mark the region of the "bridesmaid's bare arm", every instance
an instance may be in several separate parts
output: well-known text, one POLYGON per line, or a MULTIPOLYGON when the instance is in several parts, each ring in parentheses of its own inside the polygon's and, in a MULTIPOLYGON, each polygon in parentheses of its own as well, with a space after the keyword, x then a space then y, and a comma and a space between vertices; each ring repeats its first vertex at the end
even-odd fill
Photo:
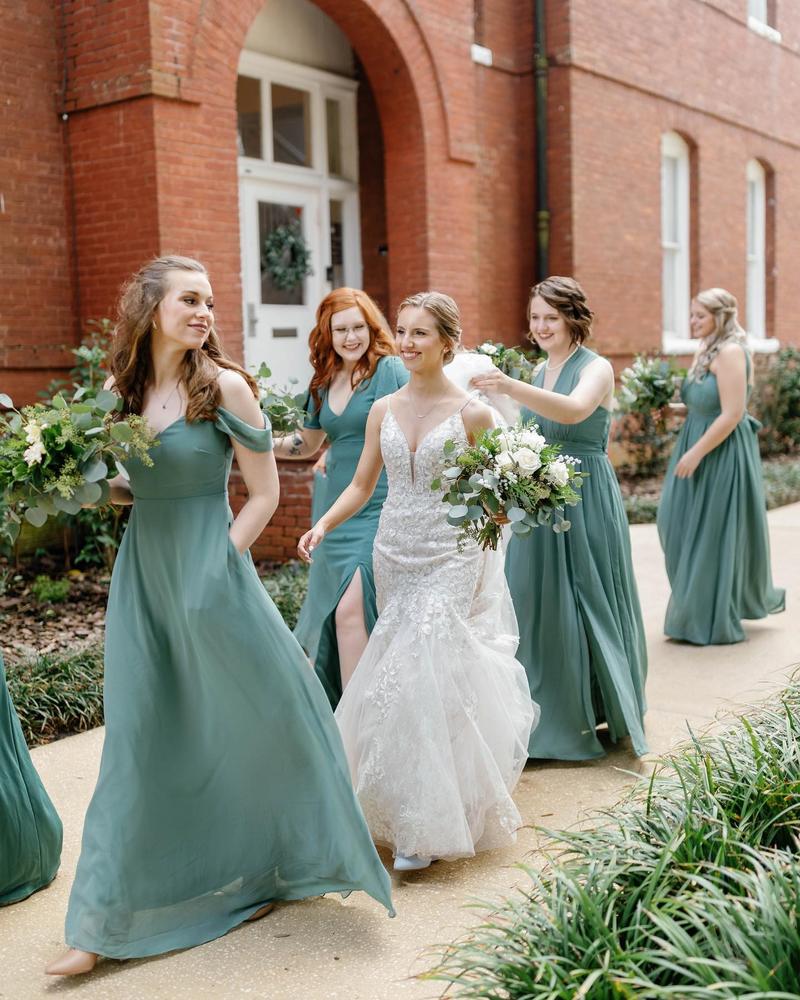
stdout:
POLYGON ((694 473, 702 459, 722 443, 733 431, 744 415, 746 407, 747 381, 745 354, 738 344, 729 344, 723 348, 712 363, 711 370, 716 375, 720 398, 721 412, 694 445, 685 452, 675 467, 675 475, 679 478, 688 478, 694 473))
POLYGON ((598 357, 592 360, 581 372, 578 383, 569 395, 533 386, 512 378, 497 369, 475 377, 471 381, 472 386, 487 393, 494 392, 505 393, 520 404, 550 420, 565 424, 576 424, 587 418, 612 395, 614 384, 613 368, 606 359, 598 357))
POLYGON ((311 552, 322 540, 327 533, 355 514, 368 502, 374 491, 383 467, 383 460, 380 445, 380 432, 381 424, 387 408, 389 397, 384 397, 372 404, 365 428, 365 442, 354 477, 350 485, 345 489, 336 502, 310 530, 303 535, 298 544, 298 554, 305 562, 311 562, 311 552))
MULTIPOLYGON (((275 457, 273 452, 254 452, 232 437, 232 442, 236 459, 247 489, 248 499, 236 517, 230 529, 230 537, 239 552, 244 553, 259 536, 273 515, 278 505, 280 489, 275 457)), ((259 404, 243 377, 236 372, 226 370, 219 373, 220 405, 254 428, 263 428, 264 420, 259 404)))

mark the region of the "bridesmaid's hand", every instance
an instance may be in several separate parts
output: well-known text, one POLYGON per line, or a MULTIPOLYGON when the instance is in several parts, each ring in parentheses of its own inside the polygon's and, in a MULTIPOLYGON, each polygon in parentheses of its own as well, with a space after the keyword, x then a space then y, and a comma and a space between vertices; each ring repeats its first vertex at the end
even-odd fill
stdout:
POLYGON ((702 460, 702 456, 696 454, 693 449, 689 449, 681 458, 676 465, 674 473, 677 478, 688 478, 693 475, 702 460))
POLYGON ((495 367, 491 372, 484 372, 473 377, 469 383, 471 387, 485 393, 509 393, 509 388, 513 386, 514 380, 495 367))
POLYGON ((327 448, 320 456, 312 468, 312 473, 318 473, 323 476, 326 476, 327 448))
POLYGON ((298 554, 302 561, 310 564, 313 561, 311 555, 313 551, 321 542, 325 535, 325 529, 319 524, 314 526, 302 536, 298 544, 298 554))

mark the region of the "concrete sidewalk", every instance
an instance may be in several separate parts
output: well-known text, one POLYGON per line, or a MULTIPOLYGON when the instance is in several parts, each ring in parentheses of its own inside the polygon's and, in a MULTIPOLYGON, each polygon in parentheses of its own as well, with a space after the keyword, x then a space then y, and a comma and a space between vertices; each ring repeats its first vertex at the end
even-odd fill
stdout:
MULTIPOLYGON (((66 902, 77 858, 83 818, 96 778, 102 741, 101 729, 36 750, 33 758, 64 821, 65 839, 61 872, 52 886, 24 902, 0 910, 0 998, 16 1000, 75 993, 87 998, 136 998, 142 1000, 190 1000, 248 997, 276 1000, 387 1000, 438 997, 442 986, 412 978, 432 963, 423 951, 455 939, 476 917, 463 904, 474 898, 491 898, 520 881, 520 872, 510 866, 531 856, 537 844, 533 830, 522 830, 516 847, 451 864, 442 863, 407 878, 395 888, 396 919, 388 920, 378 905, 356 893, 347 899, 325 898, 280 906, 273 915, 199 948, 153 959, 103 962, 91 977, 70 981, 47 979, 42 971, 46 961, 61 950, 66 902)), ((800 661, 800 503, 769 513, 775 583, 787 587, 787 613, 747 625, 748 641, 734 646, 693 648, 664 641, 661 630, 668 592, 655 526, 635 526, 632 530, 635 564, 648 637, 650 659, 647 734, 654 755, 686 737, 688 724, 701 731, 720 714, 761 698, 781 687, 793 664, 800 661)), ((515 796, 526 822, 556 828, 572 826, 588 808, 610 805, 647 765, 622 747, 600 762, 528 765, 515 796)))

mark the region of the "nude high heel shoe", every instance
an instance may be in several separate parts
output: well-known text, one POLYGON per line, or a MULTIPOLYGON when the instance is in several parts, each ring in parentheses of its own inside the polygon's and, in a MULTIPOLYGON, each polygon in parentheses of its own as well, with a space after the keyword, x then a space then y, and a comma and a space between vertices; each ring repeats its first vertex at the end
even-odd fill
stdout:
POLYGON ((48 965, 45 970, 46 974, 51 975, 66 976, 86 974, 93 970, 98 958, 97 954, 76 949, 70 949, 48 965))

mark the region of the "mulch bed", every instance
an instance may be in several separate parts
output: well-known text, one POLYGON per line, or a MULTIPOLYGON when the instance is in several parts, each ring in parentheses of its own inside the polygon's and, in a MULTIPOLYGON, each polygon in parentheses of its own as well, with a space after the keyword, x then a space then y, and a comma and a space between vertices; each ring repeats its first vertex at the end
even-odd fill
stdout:
MULTIPOLYGON (((107 569, 95 567, 64 572, 62 560, 39 555, 34 561, 27 561, 17 567, 0 558, 0 584, 5 580, 5 590, 0 586, 0 650, 7 664, 22 662, 38 655, 72 652, 103 642, 106 607, 110 577, 107 569), (38 574, 45 574, 54 579, 68 578, 71 583, 69 594, 63 602, 50 604, 38 602, 30 586, 38 574)), ((274 568, 274 564, 264 562, 256 564, 261 576, 274 568)))
POLYGON ((106 570, 92 567, 82 571, 74 570, 64 575, 63 566, 59 561, 38 558, 34 568, 24 565, 16 569, 0 560, 0 580, 5 580, 5 592, 0 594, 0 644, 5 662, 10 663, 23 661, 39 654, 72 651, 103 641, 105 612, 109 578, 106 570), (48 574, 54 579, 69 578, 71 584, 69 594, 63 602, 51 604, 38 602, 31 588, 33 581, 38 574, 48 574))

